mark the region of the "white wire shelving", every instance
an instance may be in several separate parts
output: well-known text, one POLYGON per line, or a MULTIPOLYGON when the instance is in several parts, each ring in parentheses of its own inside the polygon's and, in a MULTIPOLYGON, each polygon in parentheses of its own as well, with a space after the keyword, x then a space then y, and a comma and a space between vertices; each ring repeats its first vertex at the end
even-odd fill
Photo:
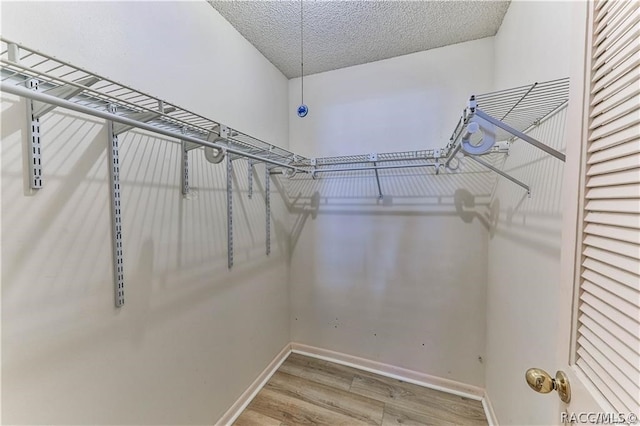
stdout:
MULTIPOLYGON (((465 128, 474 116, 479 116, 495 125, 495 145, 477 155, 486 155, 498 153, 508 153, 508 147, 498 142, 509 141, 524 137, 535 146, 564 161, 564 155, 527 136, 527 131, 567 105, 569 94, 569 79, 565 78, 479 95, 471 96, 469 103, 455 127, 448 144, 441 149, 435 149, 328 157, 305 159, 301 158, 292 165, 318 171, 328 171, 329 166, 349 165, 370 163, 411 162, 426 162, 430 165, 446 165, 448 161, 461 151, 461 142, 464 136, 465 128)), ((340 171, 345 171, 349 168, 340 168, 340 171)))
MULTIPOLYGON (((11 92, 11 87, 25 87, 29 81, 37 81, 37 93, 67 101, 76 106, 78 111, 83 112, 90 110, 108 113, 110 105, 117 105, 117 116, 147 124, 163 134, 174 133, 177 139, 194 138, 201 139, 201 146, 209 146, 227 151, 233 155, 250 158, 284 167, 294 160, 294 153, 246 134, 236 129, 226 128, 227 134, 222 134, 225 128, 221 123, 185 109, 161 99, 137 90, 28 47, 0 38, 1 75, 3 91, 11 92), (226 139, 212 145, 212 135, 226 139)), ((43 105, 34 112, 39 117, 54 108, 51 103, 48 107, 43 105)), ((138 126, 122 123, 128 129, 138 126)), ((41 102, 46 103, 51 98, 43 97, 41 102)), ((66 107, 71 107, 70 103, 61 103, 66 107)))
MULTIPOLYGON (((315 158, 307 158, 229 127, 224 124, 46 54, 0 37, 0 91, 26 98, 28 116, 29 172, 31 189, 40 189, 46 181, 42 166, 41 145, 40 118, 58 106, 107 120, 110 173, 112 239, 116 306, 124 305, 124 288, 118 145, 118 135, 134 128, 146 130, 182 142, 181 189, 185 196, 189 191, 189 150, 203 147, 208 161, 215 164, 221 163, 226 156, 227 192, 228 266, 233 267, 232 161, 239 158, 249 159, 249 168, 258 163, 265 163, 267 176, 279 174, 292 179, 297 175, 309 175, 315 179, 331 173, 371 172, 376 178, 379 198, 384 198, 379 179, 399 170, 425 169, 425 174, 434 174, 458 172, 459 158, 466 157, 522 187, 529 193, 529 186, 495 166, 495 159, 508 154, 510 142, 518 138, 563 161, 565 155, 527 135, 528 131, 567 105, 569 94, 569 80, 562 79, 479 95, 472 95, 444 148, 315 158)), ((270 201, 266 191, 266 254, 270 254, 270 201)), ((249 174, 250 195, 253 173, 249 174)))

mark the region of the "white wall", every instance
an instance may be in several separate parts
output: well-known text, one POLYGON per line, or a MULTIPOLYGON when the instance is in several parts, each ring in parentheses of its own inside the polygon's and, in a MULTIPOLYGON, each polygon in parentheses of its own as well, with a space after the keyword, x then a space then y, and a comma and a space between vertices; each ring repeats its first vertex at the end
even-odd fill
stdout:
MULTIPOLYGON (((529 199, 521 188, 505 180, 499 180, 492 206, 500 212, 497 226, 490 232, 488 277, 486 387, 500 425, 553 424, 558 422, 555 397, 536 394, 530 390, 524 379, 524 372, 531 367, 539 367, 553 373, 558 369, 556 354, 557 311, 562 308, 556 304, 560 283, 560 256, 562 221, 562 183, 563 163, 521 141, 515 141, 503 169, 531 186, 532 195, 529 199)), ((571 2, 541 2, 513 1, 495 38, 495 90, 570 76, 571 2)), ((532 136, 561 151, 566 147, 565 132, 565 110, 531 132, 532 136)))
POLYGON ((10 40, 19 42, 115 80, 174 103, 279 146, 286 147, 287 143, 286 78, 206 2, 114 2, 95 4, 88 2, 32 2, 2 2, 2 35, 10 40))
MULTIPOLYGON (((288 184, 293 201, 292 259, 291 264, 292 340, 299 342, 395 365, 478 386, 484 385, 484 368, 478 358, 485 355, 485 304, 488 232, 485 218, 471 210, 463 212, 462 204, 467 195, 488 196, 492 182, 489 174, 434 176, 432 170, 405 171, 401 177, 391 178, 381 171, 381 183, 386 199, 378 202, 374 175, 370 172, 341 177, 325 176, 317 180, 298 178, 288 184), (311 200, 316 191, 321 206, 314 212, 311 200)), ((493 83, 493 39, 485 39, 305 77, 305 102, 310 108, 309 116, 301 120, 294 113, 300 101, 300 79, 290 81, 290 141, 292 150, 308 155, 328 156, 339 154, 396 151, 445 147, 470 94, 489 91, 493 83)))
MULTIPOLYGON (((236 267, 227 272, 223 171, 192 155, 194 196, 187 201, 179 195, 178 147, 143 132, 131 132, 121 139, 127 303, 123 309, 114 309, 111 273, 104 122, 59 110, 43 119, 45 189, 29 195, 24 168, 24 100, 2 95, 2 420, 6 423, 210 423, 216 420, 290 339, 488 388, 500 424, 554 424, 546 397, 531 393, 522 378, 527 367, 536 366, 555 371, 555 344, 553 302, 559 275, 561 163, 517 141, 504 167, 531 185, 534 197, 525 199, 521 188, 499 179, 492 205, 500 211, 498 226, 490 228, 482 203, 488 201, 494 178, 486 172, 435 177, 416 171, 392 178, 381 172, 385 201, 378 201, 374 175, 366 172, 349 178, 284 181, 291 218, 280 201, 275 203, 272 257, 265 258, 262 198, 236 193, 236 267), (522 300, 545 300, 544 312, 523 308, 522 300)), ((300 80, 288 81, 206 3, 2 3, 2 35, 206 115, 263 139, 311 156, 443 147, 470 94, 568 76, 569 7, 564 3, 513 1, 496 37, 306 77, 304 98, 311 111, 306 119, 296 118, 300 80)), ((563 148, 561 114, 533 133, 549 144, 563 148)), ((238 186, 246 188, 246 167, 237 162, 238 186)))
POLYGON ((497 90, 528 84, 538 81, 546 81, 569 76, 569 62, 570 52, 568 40, 571 36, 571 1, 542 1, 512 0, 501 26, 494 39, 495 52, 494 79, 497 90))
MULTIPOLYGON (((26 121, 24 100, 3 94, 2 98, 2 422, 9 424, 213 424, 290 339, 287 276, 286 210, 274 191, 273 208, 272 256, 264 256, 264 202, 258 191, 251 202, 246 198, 246 163, 239 160, 236 175, 241 192, 235 192, 236 265, 230 273, 226 267, 225 181, 223 167, 206 164, 201 151, 192 151, 191 184, 194 191, 190 199, 182 199, 179 188, 179 146, 137 130, 121 136, 121 169, 126 305, 117 310, 113 302, 105 122, 59 109, 42 119, 44 175, 44 189, 29 194, 25 166, 26 121)), ((276 144, 288 144, 287 80, 205 2, 153 3, 2 3, 2 35, 168 100, 276 144)), ((256 189, 263 188, 263 169, 260 165, 256 189)))

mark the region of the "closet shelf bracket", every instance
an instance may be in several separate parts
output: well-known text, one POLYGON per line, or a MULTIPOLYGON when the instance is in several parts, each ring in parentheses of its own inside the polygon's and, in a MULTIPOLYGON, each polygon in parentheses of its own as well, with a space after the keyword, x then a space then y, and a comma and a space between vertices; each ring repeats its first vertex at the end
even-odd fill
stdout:
POLYGON ((523 188, 527 191, 527 195, 530 196, 531 194, 530 187, 524 183, 505 172, 483 160, 475 156, 469 154, 465 154, 465 157, 469 158, 481 165, 507 179, 523 188))
MULTIPOLYGON (((31 189, 41 189, 43 185, 42 178, 41 132, 40 123, 40 118, 55 108, 55 105, 37 101, 32 99, 27 99, 26 105, 27 109, 27 116, 29 124, 28 135, 30 143, 28 155, 29 171, 29 179, 31 189)), ((79 94, 84 88, 94 84, 99 80, 95 77, 90 76, 78 81, 76 86, 69 84, 51 88, 45 91, 45 94, 57 97, 63 99, 69 99, 79 94)), ((42 88, 39 80, 35 78, 27 79, 25 84, 27 88, 37 92, 42 88)), ((9 56, 19 55, 14 53, 9 56)))
POLYGON ((519 131, 500 120, 497 119, 479 109, 476 109, 474 114, 510 133, 514 136, 526 142, 564 162, 566 161, 566 155, 548 146, 534 138, 523 132, 519 131))
POLYGON ((233 240, 233 189, 232 185, 233 179, 233 167, 231 158, 227 154, 226 159, 226 168, 227 180, 226 185, 227 207, 227 243, 228 265, 228 269, 232 268, 234 263, 233 240))
POLYGON ((265 167, 265 205, 266 227, 266 255, 269 256, 271 252, 271 211, 270 192, 270 188, 271 172, 269 167, 265 167))
POLYGON ((252 199, 253 191, 253 160, 249 159, 248 162, 248 199, 252 199))
POLYGON ((189 151, 187 147, 188 142, 183 140, 181 143, 181 190, 183 197, 189 194, 190 187, 189 186, 189 151))
POLYGON ((377 167, 377 163, 378 155, 377 153, 370 153, 368 156, 368 161, 372 163, 375 168, 374 170, 378 193, 378 199, 381 200, 383 199, 383 195, 381 187, 380 179, 377 167))
POLYGON ((190 151, 194 149, 202 147, 201 146, 201 145, 191 142, 187 141, 183 141, 185 142, 185 150, 190 151))
MULTIPOLYGON (((71 99, 79 94, 88 87, 93 85, 100 80, 96 77, 90 76, 83 79, 79 80, 73 85, 69 84, 51 88, 51 89, 44 91, 45 94, 57 97, 63 99, 71 99)), ((41 117, 55 108, 56 106, 46 103, 34 101, 34 115, 39 118, 41 117)))
MULTIPOLYGON (((108 160, 110 184, 111 206, 111 219, 113 260, 113 270, 115 289, 115 303, 116 307, 122 307, 124 304, 124 279, 122 223, 121 198, 120 188, 119 147, 118 135, 114 131, 114 123, 111 121, 107 121, 108 145, 108 160)), ((116 113, 116 105, 109 105, 108 108, 111 113, 116 113)))
MULTIPOLYGON (((124 117, 134 121, 143 123, 147 123, 161 116, 163 112, 145 111, 143 112, 137 112, 121 115, 124 117)), ((117 136, 136 127, 131 124, 114 123, 114 131, 117 136)), ((175 108, 165 108, 164 111, 165 114, 169 114, 175 110, 175 108)), ((186 134, 186 130, 187 129, 183 128, 181 133, 186 134)))
MULTIPOLYGON (((35 114, 36 105, 36 101, 26 98, 26 106, 28 126, 28 135, 29 144, 28 153, 29 175, 30 189, 41 189, 43 185, 42 178, 41 132, 39 116, 35 114)), ((34 79, 27 80, 27 86, 32 92, 37 92, 39 85, 38 80, 34 79)))

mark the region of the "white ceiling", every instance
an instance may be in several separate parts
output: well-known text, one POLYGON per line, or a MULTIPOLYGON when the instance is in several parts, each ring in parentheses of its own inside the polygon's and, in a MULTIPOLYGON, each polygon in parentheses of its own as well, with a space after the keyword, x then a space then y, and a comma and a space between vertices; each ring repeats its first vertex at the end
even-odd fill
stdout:
MULTIPOLYGON (((314 1, 304 0, 304 59, 305 75, 337 69, 495 35, 509 6, 509 1, 391 1, 314 1)), ((208 2, 267 58, 289 78, 298 77, 301 71, 300 26, 300 1, 224 1, 212 0, 208 2)))

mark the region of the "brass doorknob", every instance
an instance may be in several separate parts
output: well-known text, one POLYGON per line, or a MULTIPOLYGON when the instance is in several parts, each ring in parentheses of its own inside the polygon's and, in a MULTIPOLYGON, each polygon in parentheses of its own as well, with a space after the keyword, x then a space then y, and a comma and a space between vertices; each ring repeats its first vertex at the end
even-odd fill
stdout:
POLYGON ((560 398, 564 403, 569 403, 571 398, 570 385, 567 375, 561 371, 557 371, 554 379, 544 370, 537 368, 531 368, 526 371, 525 377, 528 384, 534 391, 541 393, 550 393, 553 389, 557 391, 560 398))

